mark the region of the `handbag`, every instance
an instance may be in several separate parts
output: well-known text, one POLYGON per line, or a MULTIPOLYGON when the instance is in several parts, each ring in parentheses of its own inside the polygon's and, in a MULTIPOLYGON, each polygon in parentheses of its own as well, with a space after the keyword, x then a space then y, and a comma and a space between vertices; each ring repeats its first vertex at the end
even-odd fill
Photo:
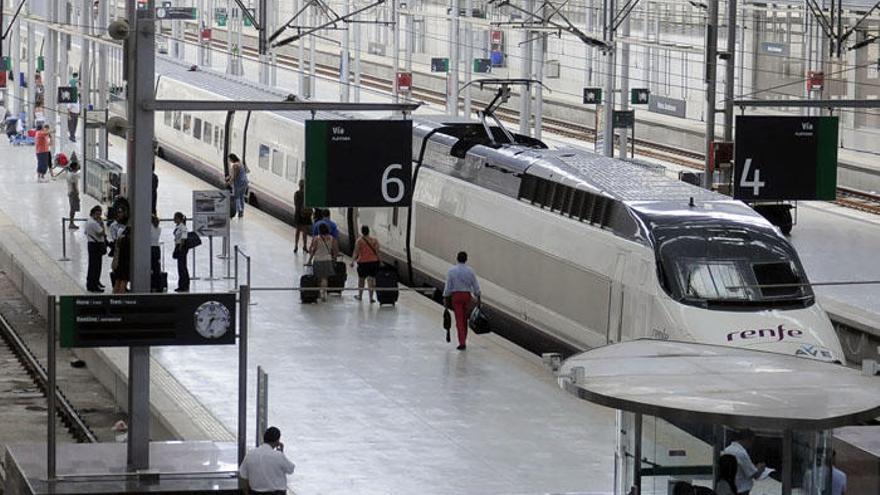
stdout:
POLYGON ((187 233, 186 244, 185 244, 187 249, 192 249, 202 244, 200 237, 195 232, 191 231, 187 233))
POLYGON ((443 327, 446 332, 446 342, 451 342, 450 334, 451 324, 452 326, 451 316, 450 312, 448 308, 444 308, 443 317, 443 327))
POLYGON ((472 331, 476 334, 485 334, 491 332, 491 326, 488 318, 479 305, 478 305, 471 312, 468 323, 472 331))

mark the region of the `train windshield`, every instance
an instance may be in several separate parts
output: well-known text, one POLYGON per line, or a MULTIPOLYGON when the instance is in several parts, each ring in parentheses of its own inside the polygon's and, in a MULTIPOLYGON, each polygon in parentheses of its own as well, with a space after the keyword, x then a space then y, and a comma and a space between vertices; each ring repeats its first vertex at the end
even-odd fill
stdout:
POLYGON ((743 228, 690 226, 661 228, 654 231, 663 284, 668 293, 682 303, 715 309, 753 309, 757 306, 769 308, 806 307, 813 303, 813 294, 796 254, 788 242, 767 232, 743 228))

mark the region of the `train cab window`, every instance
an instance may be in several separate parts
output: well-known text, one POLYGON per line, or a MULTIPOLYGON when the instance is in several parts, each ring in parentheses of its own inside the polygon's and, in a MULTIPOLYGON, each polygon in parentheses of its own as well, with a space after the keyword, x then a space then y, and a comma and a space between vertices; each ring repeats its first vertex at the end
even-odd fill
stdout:
POLYGON ((173 126, 172 125, 173 119, 173 112, 171 111, 165 111, 164 114, 164 124, 169 127, 173 126))
POLYGON ((192 115, 188 114, 184 114, 183 117, 183 125, 182 132, 189 134, 191 130, 192 126, 192 115))
POLYGON ((258 163, 259 167, 265 170, 269 170, 270 166, 270 149, 268 146, 260 144, 259 146, 258 163))
POLYGON ((214 132, 213 142, 215 147, 220 148, 220 129, 219 127, 215 127, 214 132))
POLYGON ((180 131, 181 129, 182 117, 182 113, 179 111, 174 111, 173 114, 173 128, 176 130, 180 131))
POLYGON ((225 144, 225 132, 222 128, 219 131, 219 141, 217 145, 218 149, 222 152, 224 150, 225 144))
POLYGON ((206 144, 211 145, 212 143, 213 127, 211 123, 204 121, 204 127, 202 135, 203 140, 206 144))
POLYGON ((281 150, 273 149, 272 152, 272 170, 273 174, 283 177, 284 171, 284 154, 281 150))
POLYGON ((661 276, 661 284, 670 295, 682 303, 712 309, 721 308, 733 310, 760 307, 772 308, 787 307, 807 307, 815 301, 803 270, 791 245, 773 233, 738 227, 710 227, 684 224, 684 225, 654 228, 654 235, 661 276))
POLYGON ((202 132, 202 121, 199 117, 194 119, 193 130, 193 137, 198 140, 201 140, 202 132))

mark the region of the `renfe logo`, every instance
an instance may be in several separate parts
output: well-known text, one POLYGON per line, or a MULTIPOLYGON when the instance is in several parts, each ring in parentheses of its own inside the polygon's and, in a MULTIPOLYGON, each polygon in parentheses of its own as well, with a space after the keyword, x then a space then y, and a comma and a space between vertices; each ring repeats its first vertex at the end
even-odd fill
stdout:
POLYGON ((768 328, 769 329, 746 330, 731 332, 727 334, 727 340, 730 342, 737 338, 741 340, 747 340, 769 338, 779 342, 787 338, 800 339, 803 335, 803 331, 798 329, 786 329, 780 324, 776 329, 768 328))

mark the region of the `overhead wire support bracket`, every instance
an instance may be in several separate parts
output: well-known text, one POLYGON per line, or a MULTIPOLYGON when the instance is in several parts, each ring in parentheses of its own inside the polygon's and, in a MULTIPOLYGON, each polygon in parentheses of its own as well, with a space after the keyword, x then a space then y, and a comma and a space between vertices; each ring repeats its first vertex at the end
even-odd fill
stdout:
MULTIPOLYGON (((306 29, 298 28, 299 33, 271 44, 273 48, 280 47, 289 44, 318 31, 326 29, 330 26, 336 26, 337 23, 350 23, 349 19, 384 3, 387 0, 376 0, 375 2, 360 8, 343 16, 336 16, 323 24, 306 29)), ((302 9, 279 31, 283 32, 296 17, 302 13, 304 9, 302 9)), ((276 32, 272 39, 277 38, 281 32, 276 32)))
POLYGON ((242 0, 233 0, 239 8, 242 13, 253 25, 256 30, 261 31, 262 27, 252 14, 250 12, 247 7, 243 4, 242 0))
POLYGON ((18 18, 21 11, 27 0, 21 0, 18 5, 13 16, 8 25, 6 29, 2 35, 2 40, 4 40, 8 37, 9 33, 13 27, 14 24, 18 18))

